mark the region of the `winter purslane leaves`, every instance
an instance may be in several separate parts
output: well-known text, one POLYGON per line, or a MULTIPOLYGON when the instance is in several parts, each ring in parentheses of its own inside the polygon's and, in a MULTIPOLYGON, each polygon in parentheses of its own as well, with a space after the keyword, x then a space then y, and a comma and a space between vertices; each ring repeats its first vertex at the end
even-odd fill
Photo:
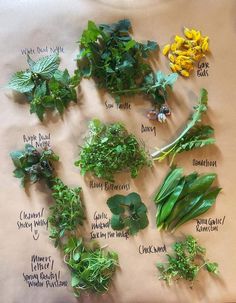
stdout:
POLYGON ((47 110, 57 110, 61 115, 71 100, 72 101, 76 102, 77 100, 75 87, 80 83, 80 76, 78 71, 71 78, 66 68, 64 71, 58 69, 60 60, 58 54, 54 54, 52 55, 43 57, 34 62, 28 55, 28 60, 27 60, 29 67, 26 71, 21 71, 14 74, 8 83, 8 87, 21 93, 25 94, 30 105, 30 113, 36 113, 40 120, 43 120, 45 111, 47 110))

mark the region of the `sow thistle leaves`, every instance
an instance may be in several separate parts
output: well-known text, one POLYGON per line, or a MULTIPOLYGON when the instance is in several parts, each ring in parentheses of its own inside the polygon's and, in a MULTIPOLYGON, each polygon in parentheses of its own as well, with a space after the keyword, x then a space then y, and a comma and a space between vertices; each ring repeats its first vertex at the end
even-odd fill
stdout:
POLYGON ((171 284, 172 280, 177 281, 181 279, 192 282, 190 287, 193 287, 193 283, 198 277, 199 273, 203 268, 211 273, 218 274, 218 264, 214 262, 212 264, 205 258, 206 250, 204 247, 200 246, 196 239, 193 236, 189 235, 182 241, 174 243, 173 248, 173 253, 167 255, 168 263, 157 263, 157 267, 160 273, 159 279, 163 280, 169 285, 171 284))
POLYGON ((80 48, 80 52, 77 57, 78 67, 81 71, 83 77, 92 77, 100 88, 105 88, 113 95, 117 103, 120 102, 121 96, 130 96, 136 94, 143 94, 151 98, 155 106, 160 108, 163 103, 167 100, 167 89, 172 87, 178 76, 176 72, 169 75, 165 75, 161 72, 154 73, 150 65, 147 60, 151 52, 158 49, 157 43, 153 41, 148 41, 145 43, 136 42, 130 34, 131 28, 131 24, 128 18, 113 24, 105 24, 97 25, 93 22, 89 20, 87 29, 85 29, 79 42, 80 48))
POLYGON ((142 201, 140 196, 134 192, 126 196, 120 195, 116 195, 111 197, 107 200, 107 204, 113 214, 111 220, 111 227, 115 230, 121 230, 126 227, 131 235, 135 235, 138 231, 147 227, 148 223, 147 213, 147 209, 145 205, 142 201))
POLYGON ((186 222, 204 213, 214 204, 221 189, 217 187, 211 187, 217 176, 215 173, 212 173, 199 175, 195 172, 187 176, 183 176, 183 169, 175 168, 171 169, 160 188, 155 197, 154 200, 157 206, 156 224, 159 229, 165 229, 171 231, 173 231, 186 222))
POLYGON ((63 71, 58 70, 60 60, 57 53, 52 55, 43 57, 36 61, 34 61, 28 56, 27 60, 29 67, 26 71, 18 72, 14 75, 12 77, 8 85, 9 88, 25 94, 30 104, 30 113, 36 113, 40 120, 43 120, 46 109, 56 110, 61 114, 63 114, 64 110, 68 105, 70 101, 76 102, 77 99, 75 87, 80 83, 81 75, 77 70, 73 77, 70 77, 67 68, 63 71))
POLYGON ((198 100, 198 104, 194 108, 194 112, 186 126, 178 137, 173 141, 171 143, 160 149, 157 148, 157 151, 153 152, 151 155, 155 161, 156 160, 161 161, 167 157, 171 157, 170 166, 172 165, 174 159, 177 154, 182 152, 191 150, 196 148, 200 148, 215 143, 215 139, 211 137, 214 133, 214 129, 211 126, 199 124, 201 122, 202 114, 207 111, 208 94, 206 89, 201 89, 200 96, 198 100))
POLYGON ((24 150, 20 151, 14 151, 10 153, 11 158, 16 169, 13 172, 15 177, 21 179, 21 185, 24 186, 28 180, 33 184, 41 179, 45 179, 49 185, 53 176, 53 172, 52 161, 58 161, 59 157, 51 150, 43 150, 41 153, 35 149, 32 145, 26 144, 24 150))

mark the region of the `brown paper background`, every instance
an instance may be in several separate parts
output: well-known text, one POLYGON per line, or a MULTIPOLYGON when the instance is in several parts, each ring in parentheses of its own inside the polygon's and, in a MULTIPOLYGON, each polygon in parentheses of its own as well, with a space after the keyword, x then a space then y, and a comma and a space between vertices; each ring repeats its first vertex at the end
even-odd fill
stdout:
MULTIPOLYGON (((120 265, 109 292, 101 296, 82 296, 77 302, 96 303, 213 303, 236 302, 235 274, 236 270, 235 207, 236 190, 235 183, 235 137, 236 133, 235 120, 235 95, 236 0, 210 0, 206 1, 182 0, 111 1, 53 0, 10 0, 0 2, 1 67, 0 71, 1 99, 0 105, 1 139, 0 157, 1 161, 1 191, 0 234, 1 238, 0 253, 0 290, 2 303, 75 303, 71 288, 29 288, 23 280, 21 272, 30 272, 30 259, 33 254, 44 256, 53 256, 56 270, 61 270, 62 280, 69 280, 69 272, 59 252, 48 238, 48 230, 41 228, 39 241, 34 241, 29 231, 18 231, 16 223, 19 219, 19 211, 24 210, 29 212, 38 211, 43 207, 47 211, 50 200, 49 192, 40 183, 30 187, 28 194, 20 188, 18 180, 12 177, 13 165, 8 155, 10 151, 23 148, 23 134, 29 135, 50 132, 52 149, 60 156, 61 161, 57 171, 64 182, 71 186, 82 185, 88 220, 86 234, 88 239, 94 211, 110 213, 106 203, 107 198, 117 192, 108 192, 89 188, 89 177, 83 178, 73 163, 78 153, 78 145, 82 143, 89 119, 97 117, 106 122, 123 121, 129 130, 145 141, 147 147, 151 150, 156 146, 160 147, 169 141, 185 124, 199 93, 201 87, 207 88, 209 95, 209 108, 206 120, 215 128, 216 145, 180 155, 176 159, 176 163, 184 168, 186 175, 195 169, 199 172, 217 171, 219 184, 223 189, 214 207, 200 218, 213 218, 226 216, 225 223, 218 232, 200 233, 195 232, 196 221, 191 221, 183 226, 173 235, 158 232, 155 226, 155 206, 152 200, 153 194, 168 170, 167 163, 156 163, 152 169, 143 169, 135 180, 131 180, 128 174, 122 174, 117 179, 118 183, 130 183, 132 191, 138 191, 148 208, 149 226, 136 236, 126 240, 122 238, 99 240, 101 245, 106 245, 119 253, 120 265), (113 101, 108 94, 99 92, 91 80, 82 80, 82 95, 79 104, 70 106, 61 120, 56 115, 41 123, 36 116, 29 113, 29 107, 26 103, 20 104, 12 92, 4 87, 11 75, 18 70, 26 68, 26 58, 21 53, 21 49, 48 46, 61 46, 65 49, 61 55, 61 68, 67 67, 71 73, 75 67, 74 59, 78 50, 76 43, 90 18, 98 23, 114 22, 123 18, 128 18, 132 21, 134 39, 144 41, 155 40, 162 46, 176 34, 182 34, 183 26, 197 28, 210 37, 210 48, 212 52, 206 59, 210 62, 209 77, 200 78, 196 76, 196 72, 188 79, 179 78, 170 97, 170 103, 173 113, 166 125, 155 124, 157 129, 157 137, 140 131, 141 124, 150 125, 144 114, 152 105, 140 97, 130 99, 132 111, 105 110, 104 100, 113 101), (206 272, 201 273, 192 291, 185 283, 174 284, 169 288, 157 278, 156 262, 165 260, 164 254, 139 255, 138 245, 166 245, 168 249, 175 240, 188 233, 197 237, 202 245, 206 247, 209 259, 218 262, 220 267, 220 278, 214 278, 206 272), (202 159, 217 160, 217 168, 192 167, 193 158, 202 159)), ((167 59, 159 53, 158 59, 153 65, 168 73, 167 59)), ((33 58, 44 55, 35 54, 33 58)))

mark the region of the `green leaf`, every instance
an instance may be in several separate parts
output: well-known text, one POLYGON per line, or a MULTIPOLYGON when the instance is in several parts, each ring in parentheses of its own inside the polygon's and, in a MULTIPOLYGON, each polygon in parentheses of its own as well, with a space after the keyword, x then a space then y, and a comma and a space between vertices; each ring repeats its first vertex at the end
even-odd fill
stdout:
POLYGON ((216 178, 216 174, 214 173, 208 173, 210 174, 205 174, 201 176, 200 176, 196 179, 190 184, 186 193, 198 192, 202 193, 208 189, 212 184, 216 178))
POLYGON ((22 166, 22 161, 24 158, 24 152, 22 151, 12 151, 10 154, 10 156, 16 168, 21 168, 22 166))
POLYGON ((125 51, 127 51, 132 48, 136 45, 136 41, 135 40, 132 40, 128 41, 125 45, 125 51))
POLYGON ((40 104, 36 104, 35 108, 35 112, 40 120, 41 120, 42 122, 43 118, 45 112, 45 108, 40 104))
POLYGON ((80 282, 80 278, 75 274, 73 274, 71 280, 71 286, 74 287, 78 286, 78 285, 80 282))
POLYGON ((37 86, 34 92, 34 96, 35 98, 39 98, 45 96, 47 91, 46 82, 45 80, 41 85, 37 86))
POLYGON ((31 92, 33 89, 35 85, 31 77, 33 77, 32 76, 31 72, 18 72, 14 74, 10 80, 7 87, 16 91, 23 93, 31 92))
POLYGON ((69 73, 67 69, 63 70, 65 71, 56 70, 53 76, 56 80, 57 81, 58 81, 65 85, 69 85, 70 81, 70 77, 69 73))
POLYGON ((23 169, 19 168, 16 168, 13 172, 15 177, 17 178, 21 178, 19 179, 24 178, 25 174, 23 169))
POLYGON ((115 230, 120 230, 124 228, 125 226, 123 220, 120 215, 114 215, 114 213, 111 219, 111 227, 115 230))
POLYGON ((221 190, 221 188, 213 188, 215 189, 211 189, 208 193, 204 195, 201 199, 190 212, 185 215, 177 224, 175 227, 175 229, 177 228, 186 222, 194 218, 195 218, 204 213, 214 204, 218 195, 221 190))
POLYGON ((183 170, 182 168, 173 168, 175 169, 171 169, 168 174, 165 178, 161 186, 155 196, 154 200, 157 205, 159 203, 174 191, 182 176, 183 170))
POLYGON ((113 214, 118 215, 124 213, 125 210, 122 204, 124 204, 125 198, 123 195, 114 195, 107 200, 107 204, 110 210, 113 214))
POLYGON ((211 263, 209 262, 205 264, 205 267, 207 271, 212 273, 217 274, 219 273, 218 265, 219 264, 215 262, 211 263))
POLYGON ((161 211, 158 213, 157 218, 157 223, 158 221, 157 227, 161 226, 162 224, 168 216, 169 216, 183 189, 185 184, 185 180, 183 178, 182 182, 179 183, 174 190, 170 195, 166 201, 162 201, 164 202, 161 208, 161 211))
POLYGON ((43 77, 48 78, 46 79, 51 78, 56 71, 58 69, 60 60, 58 54, 54 54, 52 55, 43 57, 36 61, 31 70, 33 73, 41 75, 43 77))
POLYGON ((64 105, 61 99, 55 99, 55 104, 56 108, 60 114, 63 114, 65 106, 64 105))

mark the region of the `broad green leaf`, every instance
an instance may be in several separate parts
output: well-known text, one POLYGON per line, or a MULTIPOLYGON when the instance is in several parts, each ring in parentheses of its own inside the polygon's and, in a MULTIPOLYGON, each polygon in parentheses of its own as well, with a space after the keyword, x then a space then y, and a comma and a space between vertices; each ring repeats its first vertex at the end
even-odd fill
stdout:
POLYGON ((154 200, 156 204, 159 203, 165 198, 169 195, 174 191, 182 176, 183 170, 182 168, 174 168, 173 170, 172 168, 165 178, 160 188, 155 196, 154 200))
POLYGON ((56 71, 58 69, 60 60, 58 54, 54 54, 52 55, 43 57, 36 61, 32 68, 31 69, 32 72, 40 75, 43 77, 48 78, 46 79, 51 78, 56 71))
POLYGON ((218 195, 221 190, 221 188, 212 188, 208 193, 204 195, 201 199, 190 212, 185 215, 177 224, 175 227, 175 229, 177 228, 186 222, 194 218, 195 218, 204 213, 214 204, 218 195))
POLYGON ((53 75, 56 80, 64 84, 65 85, 69 85, 70 81, 70 77, 69 73, 67 69, 63 70, 65 71, 57 70, 55 71, 54 75, 53 75))
POLYGON ((55 99, 55 104, 56 108, 60 114, 63 114, 64 109, 64 105, 61 99, 55 99))
POLYGON ((45 96, 47 91, 46 81, 45 80, 42 84, 37 86, 34 92, 34 96, 35 98, 39 98, 45 96))
POLYGON ((25 174, 24 170, 20 168, 16 168, 13 172, 15 177, 18 178, 24 178, 25 174))
POLYGON ((165 222, 165 227, 168 229, 172 230, 178 223, 186 214, 191 213, 194 208, 203 196, 203 194, 195 193, 193 193, 186 196, 181 200, 178 201, 173 209, 171 213, 165 222))
POLYGON ((22 151, 13 151, 10 153, 10 157, 11 157, 14 164, 16 168, 22 168, 22 160, 24 160, 25 156, 24 152, 22 151))
POLYGON ((216 178, 216 174, 214 173, 208 173, 210 174, 205 174, 201 176, 200 176, 191 183, 187 191, 187 193, 201 192, 202 193, 206 191, 212 184, 216 178))
POLYGON ((129 51, 128 50, 136 45, 136 41, 135 40, 132 40, 128 41, 125 45, 125 51, 129 51))
POLYGON ((134 192, 131 193, 124 197, 124 204, 128 206, 132 204, 134 204, 140 206, 141 203, 142 205, 142 201, 140 195, 134 192))
POLYGON ((119 215, 114 215, 114 213, 111 219, 111 227, 115 230, 120 230, 124 228, 125 227, 122 217, 119 215))
POLYGON ((182 182, 177 185, 175 189, 165 202, 164 200, 161 209, 159 213, 158 213, 157 217, 159 217, 157 220, 158 224, 158 228, 161 225, 170 214, 182 191, 185 184, 185 180, 183 178, 182 182))
POLYGON ((208 261, 205 265, 206 270, 209 272, 217 274, 219 273, 218 264, 215 262, 211 263, 209 262, 208 261))
POLYGON ((124 204, 124 198, 126 198, 122 195, 114 195, 107 200, 107 204, 110 210, 113 214, 118 215, 124 213, 125 210, 122 204, 124 204))
POLYGON ((8 88, 12 89, 21 93, 25 93, 30 92, 32 91, 35 85, 31 77, 32 77, 32 73, 30 72, 18 72, 14 74, 10 80, 7 86, 8 88))
POLYGON ((42 121, 43 119, 44 114, 45 110, 45 108, 40 104, 36 104, 35 108, 35 112, 40 120, 42 121))

